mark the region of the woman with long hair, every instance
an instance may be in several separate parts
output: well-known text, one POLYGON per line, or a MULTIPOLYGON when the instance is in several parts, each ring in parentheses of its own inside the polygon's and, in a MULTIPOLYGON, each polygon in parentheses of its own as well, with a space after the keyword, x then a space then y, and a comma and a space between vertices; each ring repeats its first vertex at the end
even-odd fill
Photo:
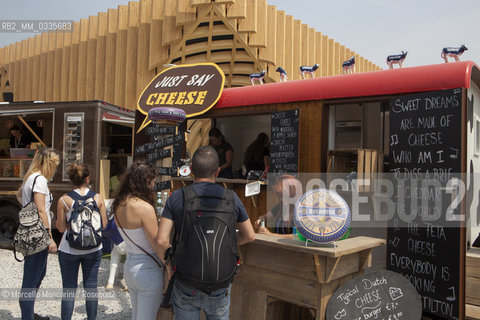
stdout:
POLYGON ((133 164, 126 172, 122 179, 112 206, 112 211, 115 216, 115 222, 126 245, 127 256, 124 266, 124 277, 129 290, 132 307, 132 319, 145 320, 155 319, 162 300, 163 290, 163 267, 160 263, 158 246, 155 240, 158 229, 158 223, 154 207, 154 187, 156 178, 154 165, 141 161, 133 164))
POLYGON ((35 298, 31 298, 39 288, 46 273, 48 253, 55 253, 57 248, 51 233, 51 222, 50 209, 53 198, 48 187, 48 183, 53 177, 59 164, 60 160, 58 153, 52 149, 39 149, 36 153, 28 170, 24 178, 22 186, 17 196, 23 207, 33 200, 37 208, 39 216, 42 222, 48 230, 51 239, 48 248, 35 254, 26 256, 24 263, 24 268, 21 295, 19 302, 22 316, 22 320, 45 319, 50 319, 47 317, 42 317, 34 313, 34 308, 35 298), (33 193, 33 199, 30 198, 33 193), (24 299, 21 297, 29 297, 24 299))
POLYGON ((233 158, 233 148, 230 143, 227 142, 222 132, 217 128, 212 128, 209 132, 209 141, 211 146, 215 149, 217 153, 219 158, 219 162, 220 172, 218 176, 220 178, 232 178, 233 176, 232 166, 233 158))
POLYGON ((96 247, 84 250, 72 248, 67 239, 67 235, 69 231, 68 222, 71 218, 75 200, 71 197, 85 197, 85 200, 92 198, 96 204, 101 216, 102 228, 106 226, 107 222, 105 201, 101 195, 90 190, 90 171, 87 165, 76 163, 68 164, 67 171, 68 176, 74 187, 73 192, 62 196, 58 202, 57 207, 57 220, 56 224, 58 231, 64 232, 58 250, 58 255, 61 272, 64 294, 61 305, 61 320, 67 320, 72 318, 74 306, 74 298, 77 285, 79 267, 82 267, 84 289, 89 295, 86 299, 86 304, 87 318, 90 320, 96 319, 97 315, 98 300, 96 295, 97 289, 98 272, 102 256, 102 244, 96 247))
POLYGON ((269 148, 270 140, 267 134, 262 131, 257 137, 248 147, 245 152, 243 165, 244 164, 247 172, 251 170, 255 170, 264 171, 268 169, 269 163, 269 148))

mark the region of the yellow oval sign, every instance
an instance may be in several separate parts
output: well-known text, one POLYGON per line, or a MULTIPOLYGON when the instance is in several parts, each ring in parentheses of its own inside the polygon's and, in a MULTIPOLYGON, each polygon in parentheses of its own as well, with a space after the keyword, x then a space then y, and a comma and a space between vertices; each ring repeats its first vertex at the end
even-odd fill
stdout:
POLYGON ((205 113, 215 105, 222 93, 225 81, 225 76, 222 70, 214 63, 202 63, 198 64, 193 64, 174 66, 166 69, 156 76, 143 91, 138 100, 137 109, 146 116, 138 131, 139 132, 150 123, 147 117, 149 109, 159 107, 171 107, 184 110, 187 118, 199 115, 205 113))

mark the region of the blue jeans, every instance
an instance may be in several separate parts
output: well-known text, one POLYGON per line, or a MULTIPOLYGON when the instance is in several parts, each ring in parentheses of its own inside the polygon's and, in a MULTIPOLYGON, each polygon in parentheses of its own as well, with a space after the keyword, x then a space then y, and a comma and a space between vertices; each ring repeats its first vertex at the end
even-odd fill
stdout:
POLYGON ((208 320, 229 320, 230 292, 230 287, 213 291, 209 294, 197 290, 183 284, 176 280, 173 287, 172 300, 174 315, 176 320, 196 320, 200 319, 200 310, 204 311, 208 320))
POLYGON ((162 300, 163 292, 163 271, 150 256, 143 254, 133 254, 127 253, 127 257, 124 266, 124 278, 129 291, 132 307, 132 320, 155 320, 162 300))
POLYGON ((20 298, 19 302, 22 316, 22 320, 34 320, 34 306, 35 300, 34 295, 37 291, 46 273, 47 265, 48 249, 46 249, 33 255, 26 256, 24 262, 24 267, 22 287, 21 291, 22 297, 34 297, 24 299, 20 298))
POLYGON ((97 288, 98 272, 102 255, 102 250, 84 255, 74 255, 58 251, 59 260, 62 278, 64 296, 62 297, 61 308, 61 316, 62 320, 66 320, 71 319, 74 307, 74 299, 77 286, 78 274, 80 265, 82 266, 83 286, 87 295, 86 300, 86 304, 87 318, 90 320, 96 319, 97 315, 98 300, 97 293, 98 292, 97 288))

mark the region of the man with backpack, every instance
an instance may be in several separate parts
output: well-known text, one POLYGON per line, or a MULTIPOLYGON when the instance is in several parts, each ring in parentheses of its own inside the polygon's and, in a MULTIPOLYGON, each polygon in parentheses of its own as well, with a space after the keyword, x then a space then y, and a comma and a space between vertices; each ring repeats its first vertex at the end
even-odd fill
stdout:
POLYGON ((208 319, 229 319, 230 291, 230 286, 239 264, 238 246, 254 240, 254 230, 243 205, 235 193, 215 183, 215 178, 219 175, 218 156, 215 150, 210 145, 199 148, 193 155, 191 168, 195 178, 193 184, 176 191, 168 198, 161 219, 156 239, 161 249, 161 258, 170 246, 170 235, 173 228, 175 233, 172 240, 174 280, 172 295, 173 308, 176 319, 199 319, 200 310, 204 311, 208 319))

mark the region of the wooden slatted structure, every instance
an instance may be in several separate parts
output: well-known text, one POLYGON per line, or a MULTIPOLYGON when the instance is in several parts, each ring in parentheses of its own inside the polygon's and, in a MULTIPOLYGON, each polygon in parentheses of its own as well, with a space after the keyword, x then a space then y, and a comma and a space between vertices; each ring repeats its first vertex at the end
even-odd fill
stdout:
POLYGON ((15 101, 37 100, 52 101, 66 101, 99 99, 130 109, 135 109, 137 99, 146 84, 158 73, 164 69, 164 64, 184 64, 202 62, 216 62, 226 74, 226 87, 250 86, 249 73, 267 71, 266 82, 278 82, 280 77, 274 70, 281 65, 287 72, 289 80, 300 80, 299 66, 317 63, 321 66, 315 77, 342 74, 341 62, 354 55, 357 59, 357 73, 381 69, 349 49, 282 11, 262 0, 147 0, 133 1, 74 23, 73 32, 46 33, 0 48, 0 99, 2 102, 7 79, 15 101))

